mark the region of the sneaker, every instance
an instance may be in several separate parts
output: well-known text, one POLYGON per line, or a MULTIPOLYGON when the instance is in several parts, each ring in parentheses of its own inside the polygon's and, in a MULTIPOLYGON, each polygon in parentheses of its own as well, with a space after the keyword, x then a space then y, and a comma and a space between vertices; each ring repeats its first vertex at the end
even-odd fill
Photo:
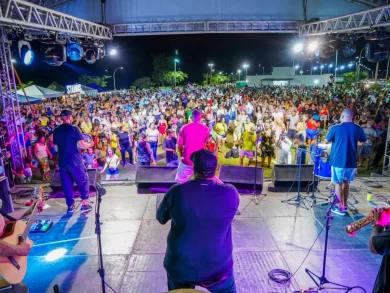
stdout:
POLYGON ((80 209, 80 213, 84 213, 88 212, 92 210, 92 206, 88 205, 90 204, 84 204, 86 205, 82 205, 82 207, 80 209))
POLYGON ((72 206, 68 207, 67 212, 68 214, 72 214, 75 210, 75 205, 73 204, 72 206))
POLYGON ((333 208, 332 206, 331 212, 341 216, 345 216, 346 214, 347 213, 343 210, 341 210, 339 206, 334 206, 333 208))

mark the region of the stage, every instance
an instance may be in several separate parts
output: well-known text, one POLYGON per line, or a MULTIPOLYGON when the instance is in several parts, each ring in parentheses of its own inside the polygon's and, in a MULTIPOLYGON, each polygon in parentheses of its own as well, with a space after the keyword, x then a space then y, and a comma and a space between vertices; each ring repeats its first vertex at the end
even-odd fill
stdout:
MULTIPOLYGON (((268 183, 264 183, 264 192, 268 196, 261 196, 258 205, 251 201, 251 196, 241 196, 240 214, 236 216, 233 223, 234 251, 234 272, 239 293, 276 292, 289 292, 314 286, 304 269, 308 268, 321 275, 325 230, 321 234, 305 262, 294 277, 289 288, 278 286, 268 280, 268 271, 277 268, 285 269, 294 272, 302 262, 324 224, 327 205, 307 210, 286 204, 280 202, 296 193, 274 193, 266 191, 268 183)), ((167 291, 166 276, 163 266, 163 260, 166 247, 166 238, 170 225, 161 226, 155 219, 157 195, 136 194, 136 187, 130 184, 109 182, 107 193, 103 198, 101 209, 102 231, 102 241, 106 274, 106 282, 118 292, 125 293, 158 293, 167 291)), ((54 292, 52 288, 58 283, 61 292, 101 292, 100 281, 97 271, 98 267, 97 246, 95 233, 94 212, 84 215, 77 213, 70 217, 66 215, 65 199, 59 198, 47 200, 48 207, 38 218, 54 220, 55 224, 49 232, 40 234, 29 234, 35 244, 30 253, 28 271, 24 281, 32 293, 54 292), (65 255, 57 260, 51 261, 47 259, 47 254, 57 249, 66 249, 65 255)), ((335 216, 331 223, 328 254, 327 275, 328 280, 351 286, 359 285, 371 292, 381 260, 381 256, 371 254, 368 248, 368 237, 371 231, 370 226, 358 232, 356 237, 349 237, 345 231, 346 225, 361 217, 373 208, 366 202, 366 193, 369 188, 375 194, 388 194, 389 184, 380 182, 385 187, 373 189, 356 180, 353 184, 352 191, 359 203, 350 206, 349 216, 335 216), (360 212, 353 212, 354 207, 360 212)), ((322 182, 320 186, 321 193, 325 196, 329 193, 326 189, 328 182, 322 182)), ((360 289, 351 292, 362 292, 360 289)), ((15 200, 22 203, 23 199, 15 200)), ((356 202, 351 198, 351 204, 356 202)))

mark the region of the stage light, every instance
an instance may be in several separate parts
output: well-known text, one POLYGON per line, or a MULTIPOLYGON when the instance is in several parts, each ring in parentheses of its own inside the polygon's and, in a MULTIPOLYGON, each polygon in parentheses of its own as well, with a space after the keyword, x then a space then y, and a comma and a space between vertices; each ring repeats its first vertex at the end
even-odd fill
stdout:
POLYGON ((299 65, 295 65, 295 69, 299 69, 299 65))
POLYGON ((110 50, 109 53, 112 57, 113 56, 117 54, 117 49, 114 48, 110 50))
POLYGON ((303 43, 296 43, 293 48, 294 52, 297 53, 302 51, 303 49, 303 43))
POLYGON ((73 61, 78 61, 82 59, 84 55, 84 51, 80 44, 76 42, 68 42, 67 45, 66 50, 67 48, 67 56, 73 61))
POLYGON ((316 41, 311 41, 313 42, 309 43, 308 49, 310 50, 308 51, 314 52, 318 47, 318 42, 316 41))
POLYGON ((23 63, 28 66, 29 64, 30 66, 34 59, 34 53, 31 49, 31 47, 30 43, 24 40, 20 40, 19 42, 18 40, 18 47, 19 55, 23 63))
POLYGON ((68 249, 63 248, 59 248, 59 249, 52 250, 52 251, 47 254, 46 253, 45 259, 46 261, 51 262, 55 261, 61 258, 66 254, 67 250, 68 249))
POLYGON ((63 62, 66 62, 67 54, 65 46, 60 44, 53 44, 46 47, 44 54, 44 63, 45 61, 48 65, 55 66, 59 66, 63 64, 63 62))
POLYGON ((16 63, 16 60, 14 59, 12 59, 12 63, 16 63))
POLYGON ((97 58, 98 57, 96 52, 95 49, 90 48, 85 51, 85 59, 88 64, 94 64, 96 62, 97 58))

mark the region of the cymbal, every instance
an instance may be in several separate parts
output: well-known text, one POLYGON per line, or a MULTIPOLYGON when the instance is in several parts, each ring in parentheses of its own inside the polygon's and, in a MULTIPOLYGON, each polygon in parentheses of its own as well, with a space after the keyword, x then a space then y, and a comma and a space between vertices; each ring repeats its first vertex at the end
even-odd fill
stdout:
POLYGON ((204 293, 204 291, 201 291, 193 289, 177 289, 175 290, 167 292, 170 293, 204 293))

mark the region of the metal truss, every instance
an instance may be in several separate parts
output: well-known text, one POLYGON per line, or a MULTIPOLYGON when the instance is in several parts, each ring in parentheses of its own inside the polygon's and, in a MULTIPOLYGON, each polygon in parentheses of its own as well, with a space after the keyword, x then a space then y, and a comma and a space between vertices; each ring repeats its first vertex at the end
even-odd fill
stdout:
POLYGON ((53 9, 68 3, 74 1, 72 0, 27 0, 27 2, 30 2, 35 4, 38 5, 53 9))
POLYGON ((62 13, 28 2, 20 0, 3 0, 2 4, 0 7, 0 24, 14 28, 20 28, 34 32, 42 33, 56 33, 76 37, 92 38, 98 40, 112 40, 112 32, 110 28, 102 25, 87 21, 62 13))
MULTIPOLYGON (((390 176, 390 128, 388 128, 387 133, 386 139, 385 152, 383 160, 383 165, 382 174, 386 176, 390 176)), ((389 121, 390 123, 390 119, 389 117, 389 121)))
POLYGON ((390 5, 380 6, 382 7, 375 8, 360 12, 326 20, 322 21, 315 22, 303 24, 299 27, 299 32, 300 36, 307 36, 320 35, 334 33, 339 33, 356 32, 368 30, 373 28, 390 26, 390 5))
POLYGON ((386 5, 390 4, 390 1, 388 0, 346 0, 353 3, 355 3, 360 4, 368 7, 371 8, 377 7, 382 5, 386 5))
POLYGON ((26 151, 21 148, 24 146, 24 140, 23 129, 18 130, 17 124, 22 124, 22 117, 20 111, 15 78, 11 54, 11 43, 6 38, 4 27, 0 28, 1 33, 0 52, 0 82, 1 80, 0 88, 1 102, 6 121, 8 136, 11 142, 10 147, 14 170, 18 170, 19 168, 23 168, 23 153, 26 151), (19 138, 21 134, 22 146, 19 138))
POLYGON ((156 35, 179 34, 215 33, 298 33, 298 28, 301 23, 298 21, 207 21, 205 22, 184 22, 162 23, 144 23, 122 24, 115 24, 113 27, 113 36, 119 36, 144 35, 156 35))

